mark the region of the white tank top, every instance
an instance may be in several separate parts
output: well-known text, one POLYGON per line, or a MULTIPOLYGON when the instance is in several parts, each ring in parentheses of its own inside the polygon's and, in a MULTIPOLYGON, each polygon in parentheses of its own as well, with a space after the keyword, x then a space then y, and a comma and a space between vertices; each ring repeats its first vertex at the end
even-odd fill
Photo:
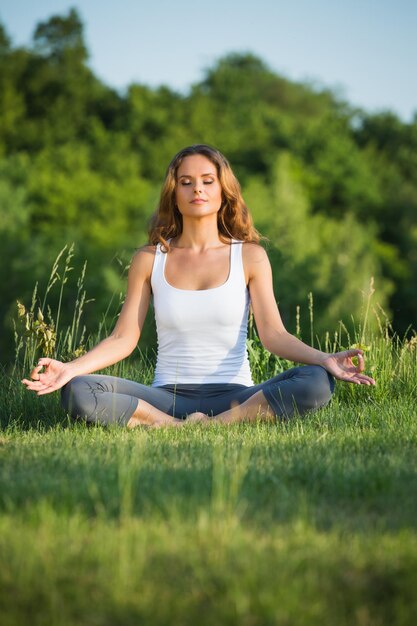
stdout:
POLYGON ((186 290, 172 287, 165 278, 165 265, 168 254, 162 252, 159 244, 157 245, 151 279, 158 341, 158 349, 156 369, 152 386, 159 386, 169 384, 182 384, 235 383, 249 386, 253 385, 246 348, 247 327, 250 297, 245 281, 242 258, 242 243, 234 241, 230 247, 230 265, 229 276, 224 284, 215 288, 203 290, 186 290))

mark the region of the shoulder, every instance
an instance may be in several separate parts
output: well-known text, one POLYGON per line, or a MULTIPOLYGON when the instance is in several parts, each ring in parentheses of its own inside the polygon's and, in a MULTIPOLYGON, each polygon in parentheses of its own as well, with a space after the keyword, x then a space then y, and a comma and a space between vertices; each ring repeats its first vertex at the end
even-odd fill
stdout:
POLYGON ((267 254, 263 247, 257 243, 249 242, 244 242, 242 245, 242 254, 245 260, 252 262, 262 262, 268 259, 267 254))
POLYGON ((242 258, 246 277, 248 281, 258 275, 264 273, 270 269, 270 263, 266 252, 262 246, 256 243, 246 242, 242 246, 242 258))
POLYGON ((156 246, 146 244, 137 249, 134 253, 132 258, 129 271, 136 273, 142 274, 147 277, 150 277, 156 252, 156 246))
POLYGON ((136 247, 132 260, 136 258, 143 258, 152 257, 152 258, 155 256, 157 245, 145 244, 137 248, 136 247))
POLYGON ((266 252, 262 246, 256 243, 249 242, 245 242, 242 246, 242 254, 243 260, 245 265, 252 266, 260 265, 269 264, 269 260, 266 252))

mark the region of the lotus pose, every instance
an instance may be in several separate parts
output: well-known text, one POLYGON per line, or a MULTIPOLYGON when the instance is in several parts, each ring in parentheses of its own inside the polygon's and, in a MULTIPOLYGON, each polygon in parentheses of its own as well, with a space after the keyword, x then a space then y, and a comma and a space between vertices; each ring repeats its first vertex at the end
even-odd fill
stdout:
POLYGON ((73 417, 90 423, 117 424, 131 428, 141 425, 154 427, 183 425, 186 421, 207 422, 213 420, 226 423, 257 419, 274 420, 287 419, 296 414, 301 415, 324 406, 329 402, 334 389, 334 378, 357 384, 374 385, 375 381, 364 373, 363 352, 358 349, 329 354, 310 347, 285 330, 274 296, 270 263, 241 194, 239 184, 226 158, 218 151, 206 145, 193 145, 180 151, 170 163, 162 189, 159 205, 151 221, 148 244, 135 253, 130 264, 126 298, 113 332, 87 353, 68 363, 41 357, 37 365, 22 383, 40 396, 60 389, 63 408, 73 417), (91 374, 127 357, 136 348, 151 298, 154 306, 158 344, 155 376, 151 386, 107 375, 91 374), (267 350, 276 355, 305 365, 292 368, 260 384, 253 385, 246 348, 248 315, 251 304, 260 340, 267 350))

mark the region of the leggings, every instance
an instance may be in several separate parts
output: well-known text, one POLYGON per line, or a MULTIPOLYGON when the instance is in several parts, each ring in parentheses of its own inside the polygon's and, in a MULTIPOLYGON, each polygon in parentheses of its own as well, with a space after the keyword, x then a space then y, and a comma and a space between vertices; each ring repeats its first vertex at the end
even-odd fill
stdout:
POLYGON ((334 379, 323 367, 314 365, 292 368, 260 384, 248 387, 240 384, 181 384, 152 387, 136 382, 112 376, 95 374, 76 376, 61 388, 61 405, 73 419, 81 419, 90 424, 98 423, 104 425, 115 424, 125 427, 141 399, 173 417, 186 419, 189 414, 199 411, 213 417, 247 400, 258 391, 262 391, 270 407, 277 418, 284 420, 291 418, 295 414, 301 415, 326 405, 329 401, 334 389, 334 379))

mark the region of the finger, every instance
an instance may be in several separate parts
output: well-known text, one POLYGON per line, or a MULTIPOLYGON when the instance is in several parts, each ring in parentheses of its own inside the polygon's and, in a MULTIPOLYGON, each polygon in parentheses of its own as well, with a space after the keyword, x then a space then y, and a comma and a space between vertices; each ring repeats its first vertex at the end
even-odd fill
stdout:
POLYGON ((365 367, 364 358, 362 353, 359 353, 357 356, 358 360, 358 364, 357 368, 358 372, 360 372, 364 371, 365 367))
POLYGON ((36 369, 41 369, 42 367, 46 367, 51 363, 52 359, 48 357, 40 357, 38 360, 37 364, 35 365, 34 366, 32 371, 34 371, 36 369))
POLYGON ((361 375, 359 375, 355 377, 355 380, 361 385, 374 385, 376 384, 374 380, 374 379, 369 376, 361 375))
POLYGON ((41 366, 36 366, 31 370, 30 374, 30 378, 34 379, 32 380, 36 380, 39 378, 39 374, 40 368, 41 370, 43 366, 39 365, 41 366))
POLYGON ((33 385, 27 386, 27 390, 32 391, 37 393, 47 388, 46 386, 42 384, 43 385, 33 385))
POLYGON ((56 390, 53 388, 50 388, 36 392, 36 395, 39 396, 48 394, 56 390))
POLYGON ((35 389, 42 388, 45 384, 44 382, 35 380, 31 380, 23 379, 21 382, 27 386, 27 388, 31 389, 35 389))
POLYGON ((37 394, 38 396, 47 394, 52 392, 58 389, 58 387, 54 385, 49 386, 37 392, 37 394))
POLYGON ((45 388, 49 386, 49 385, 53 383, 49 380, 48 379, 40 378, 41 379, 32 380, 24 379, 23 378, 22 383, 26 385, 27 388, 33 390, 37 390, 45 388))
POLYGON ((51 360, 51 358, 47 357, 42 357, 38 360, 38 364, 43 364, 41 365, 46 366, 50 364, 51 360))
POLYGON ((359 375, 352 374, 350 375, 346 374, 336 377, 340 380, 344 382, 355 384, 361 384, 361 382, 359 379, 359 375))
POLYGON ((363 374, 360 378, 360 380, 362 384, 366 382, 368 384, 372 385, 376 385, 376 381, 371 377, 364 375, 363 374))

